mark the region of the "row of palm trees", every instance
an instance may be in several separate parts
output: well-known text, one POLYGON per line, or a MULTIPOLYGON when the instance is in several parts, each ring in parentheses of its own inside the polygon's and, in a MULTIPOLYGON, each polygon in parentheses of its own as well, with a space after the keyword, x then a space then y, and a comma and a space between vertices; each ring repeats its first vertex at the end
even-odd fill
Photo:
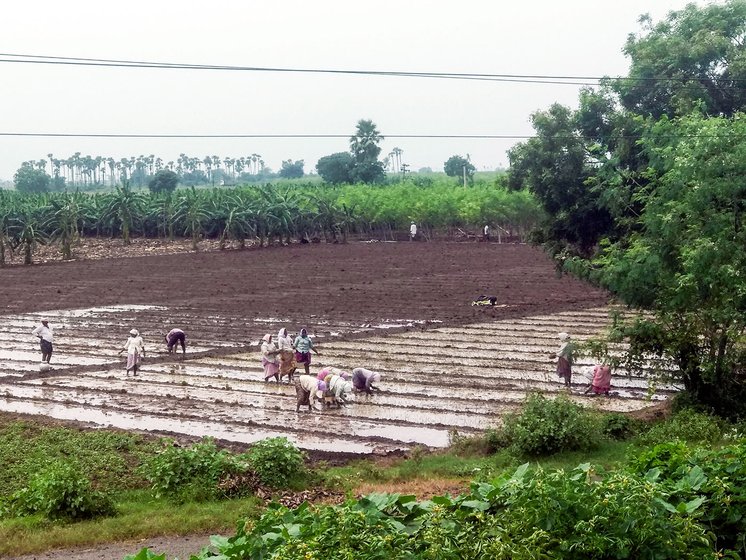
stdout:
POLYGON ((129 244, 133 236, 168 239, 189 238, 196 251, 202 238, 217 239, 222 249, 230 242, 261 247, 277 242, 289 243, 293 240, 324 239, 328 242, 345 242, 350 232, 385 238, 397 231, 408 230, 409 220, 415 220, 426 235, 435 230, 479 229, 487 223, 523 236, 534 227, 542 217, 538 204, 528 192, 513 192, 490 185, 479 185, 469 189, 455 188, 447 181, 424 187, 405 181, 398 184, 378 187, 361 185, 339 187, 299 185, 248 187, 232 189, 180 189, 170 193, 154 193, 130 188, 128 184, 116 186, 113 192, 90 194, 75 192, 24 195, 11 191, 0 191, 0 266, 6 262, 6 251, 23 251, 25 263, 31 263, 35 245, 58 241, 63 259, 71 259, 75 242, 82 237, 120 237, 124 244, 129 244))
POLYGON ((255 153, 248 156, 222 158, 216 155, 200 157, 194 157, 183 153, 174 161, 166 161, 152 154, 118 159, 111 157, 83 155, 78 151, 68 158, 57 158, 50 152, 46 158, 23 163, 44 171, 54 178, 62 178, 67 187, 114 186, 129 181, 139 186, 144 186, 147 177, 162 169, 168 169, 177 173, 181 176, 199 171, 204 173, 208 182, 213 182, 218 177, 233 181, 245 174, 259 176, 265 171, 266 167, 261 155, 255 153))

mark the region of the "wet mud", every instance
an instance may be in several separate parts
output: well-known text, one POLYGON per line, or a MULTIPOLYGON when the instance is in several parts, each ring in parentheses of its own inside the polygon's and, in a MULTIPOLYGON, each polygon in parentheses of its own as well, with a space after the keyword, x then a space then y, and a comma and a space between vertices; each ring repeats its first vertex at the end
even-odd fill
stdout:
MULTIPOLYGON (((0 310, 0 410, 45 416, 93 425, 219 439, 246 445, 265 437, 284 435, 310 451, 361 454, 391 454, 413 446, 446 447, 453 430, 469 435, 500 424, 506 413, 515 412, 530 391, 552 395, 564 393, 548 356, 557 349, 556 332, 569 331, 577 341, 598 335, 609 323, 608 295, 570 278, 557 278, 550 262, 538 250, 522 245, 452 243, 390 244, 355 244, 336 246, 290 247, 220 253, 172 255, 51 264, 5 271, 0 294, 6 310, 0 310), (258 346, 262 336, 285 327, 294 332, 307 326, 321 354, 313 356, 312 374, 329 365, 348 371, 361 366, 383 373, 375 395, 355 394, 346 406, 296 413, 294 386, 265 381, 258 346), (121 350, 130 328, 138 329, 146 341, 146 357, 137 376, 125 374, 121 350), (45 317, 56 330, 51 372, 40 373, 38 344, 29 331, 45 317), (187 331, 187 354, 167 355, 163 335, 175 325, 187 331), (497 295, 501 302, 496 308, 471 308, 471 299, 485 293, 497 295)), ((575 368, 574 401, 603 410, 632 412, 671 395, 677 387, 661 385, 651 394, 646 379, 616 371, 612 398, 582 397, 593 362, 580 359, 575 368)))

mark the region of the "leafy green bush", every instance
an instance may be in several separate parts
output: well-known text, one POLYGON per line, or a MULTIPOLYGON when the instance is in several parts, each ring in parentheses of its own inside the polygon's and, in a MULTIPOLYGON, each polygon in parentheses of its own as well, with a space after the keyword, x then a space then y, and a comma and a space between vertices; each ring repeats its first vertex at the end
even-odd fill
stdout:
POLYGON ((630 461, 629 466, 632 472, 644 477, 651 469, 657 469, 665 476, 669 476, 678 471, 684 466, 687 465, 692 453, 685 443, 680 441, 672 441, 663 443, 656 445, 651 449, 644 451, 630 461))
POLYGON ((689 409, 684 409, 677 413, 667 420, 654 425, 646 432, 637 437, 637 442, 643 446, 652 446, 659 443, 678 439, 691 443, 714 443, 720 440, 723 434, 723 426, 722 421, 710 415, 689 409))
POLYGON ((202 441, 187 448, 174 446, 168 447, 158 454, 146 460, 141 468, 143 474, 151 484, 156 497, 164 496, 183 501, 202 501, 223 497, 224 493, 220 487, 220 482, 223 477, 247 471, 247 465, 238 457, 217 448, 214 440, 207 438, 202 441))
POLYGON ((508 416, 505 421, 505 435, 518 453, 534 456, 553 454, 560 451, 587 450, 595 448, 599 443, 598 421, 586 410, 570 401, 566 396, 560 396, 555 399, 548 399, 538 393, 528 397, 521 414, 508 416))
POLYGON ((634 434, 639 428, 636 422, 629 417, 618 413, 609 413, 602 416, 601 421, 601 432, 608 438, 618 440, 623 440, 628 438, 634 434))
POLYGON ((40 514, 50 519, 87 519, 99 516, 111 515, 115 513, 113 502, 103 493, 93 490, 90 482, 82 473, 78 465, 61 461, 55 461, 44 470, 33 477, 29 485, 13 494, 8 502, 6 515, 20 516, 40 514))
POLYGON ((631 461, 628 468, 635 475, 645 474, 646 479, 665 489, 669 496, 667 502, 672 512, 678 512, 692 504, 701 503, 698 513, 700 522, 708 528, 716 540, 716 547, 726 557, 741 558, 746 546, 746 493, 742 482, 746 479, 746 446, 743 442, 716 450, 701 448, 693 450, 680 441, 658 445, 653 450, 645 452, 631 461))
POLYGON ((304 472, 304 455, 294 444, 284 437, 277 437, 262 440, 253 445, 247 454, 250 465, 263 484, 277 488, 290 486, 304 472))
POLYGON ((621 472, 600 481, 587 463, 570 472, 530 472, 527 465, 493 483, 473 484, 470 494, 454 498, 441 496, 419 503, 411 496, 376 494, 338 506, 309 507, 306 503, 292 511, 275 503, 248 529, 242 524, 234 537, 212 539, 215 550, 202 552, 196 559, 282 558, 367 559, 465 559, 526 560, 539 558, 567 560, 582 558, 626 559, 633 558, 673 558, 693 560, 716 557, 711 532, 696 520, 703 502, 688 502, 680 511, 668 502, 668 494, 656 482, 621 472))

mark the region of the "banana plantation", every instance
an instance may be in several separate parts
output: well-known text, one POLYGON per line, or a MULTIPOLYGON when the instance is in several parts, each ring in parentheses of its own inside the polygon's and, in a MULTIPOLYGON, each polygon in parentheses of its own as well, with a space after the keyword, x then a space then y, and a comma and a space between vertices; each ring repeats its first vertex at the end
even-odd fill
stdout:
POLYGON ((222 249, 229 243, 242 247, 315 240, 343 243, 351 235, 394 241, 398 232, 407 230, 411 221, 417 222, 424 238, 453 235, 466 236, 487 224, 506 237, 523 239, 541 218, 542 213, 533 196, 526 191, 509 191, 492 185, 478 184, 465 190, 446 180, 425 186, 408 181, 385 186, 354 185, 337 187, 314 185, 295 185, 201 189, 182 189, 166 194, 132 189, 126 185, 116 187, 113 192, 90 194, 73 192, 26 195, 11 191, 0 191, 0 265, 5 263, 8 252, 22 252, 26 264, 32 264, 34 249, 38 244, 59 243, 61 259, 71 259, 76 241, 85 237, 120 238, 125 245, 134 237, 171 239, 190 238, 195 251, 203 238, 216 239, 222 249))

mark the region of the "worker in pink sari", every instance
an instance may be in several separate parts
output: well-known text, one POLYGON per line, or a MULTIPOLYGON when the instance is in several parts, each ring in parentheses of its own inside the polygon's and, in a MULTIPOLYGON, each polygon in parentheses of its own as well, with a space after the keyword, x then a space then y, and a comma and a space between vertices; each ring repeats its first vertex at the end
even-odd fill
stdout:
POLYGON ((594 367, 592 380, 585 392, 585 395, 592 391, 594 395, 601 394, 609 395, 611 380, 611 369, 609 365, 605 364, 599 364, 594 367))

